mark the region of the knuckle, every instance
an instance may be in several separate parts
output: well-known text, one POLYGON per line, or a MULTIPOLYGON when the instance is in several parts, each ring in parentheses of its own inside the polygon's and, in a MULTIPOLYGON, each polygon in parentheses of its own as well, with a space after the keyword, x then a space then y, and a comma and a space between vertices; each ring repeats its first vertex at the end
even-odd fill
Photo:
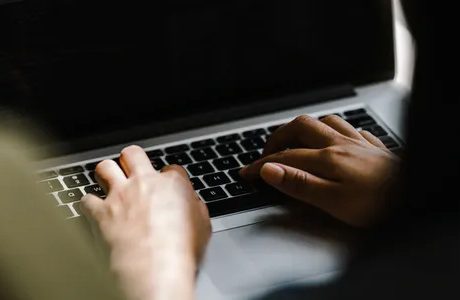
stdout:
POLYGON ((176 165, 170 165, 167 170, 168 172, 167 171, 168 176, 174 179, 178 178, 183 177, 183 175, 185 171, 182 166, 176 165))
POLYGON ((301 187, 306 184, 307 184, 307 177, 306 173, 300 170, 297 170, 293 173, 294 181, 298 184, 296 185, 301 187))
POLYGON ((359 132, 363 135, 373 136, 373 134, 367 130, 362 130, 359 132))
POLYGON ((136 178, 135 183, 136 190, 141 194, 145 194, 149 189, 151 185, 147 180, 140 178, 136 178))
POLYGON ((307 115, 301 115, 297 117, 293 120, 294 125, 295 124, 298 124, 303 125, 308 124, 314 120, 313 118, 307 115))
POLYGON ((333 163, 338 161, 339 160, 344 156, 346 156, 346 151, 343 147, 335 146, 331 146, 321 150, 320 154, 322 158, 326 161, 333 162, 333 163))

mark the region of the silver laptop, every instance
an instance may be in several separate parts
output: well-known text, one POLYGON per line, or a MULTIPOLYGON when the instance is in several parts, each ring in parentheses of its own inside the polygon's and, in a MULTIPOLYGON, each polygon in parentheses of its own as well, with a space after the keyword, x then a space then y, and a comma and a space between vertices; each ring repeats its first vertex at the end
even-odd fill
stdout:
POLYGON ((198 299, 249 299, 290 284, 321 284, 339 274, 348 252, 347 241, 353 237, 350 230, 316 211, 306 211, 300 219, 279 203, 276 194, 268 195, 263 187, 255 187, 241 180, 238 175, 239 168, 259 158, 266 141, 277 128, 301 114, 317 116, 338 114, 356 127, 371 131, 397 154, 402 148, 400 119, 406 90, 394 82, 395 64, 392 7, 390 1, 330 1, 318 0, 296 1, 167 1, 152 8, 143 3, 104 1, 42 1, 5 1, 0 10, 10 18, 0 20, 12 33, 0 49, 14 59, 5 72, 17 71, 15 78, 0 75, 0 80, 10 80, 5 105, 23 112, 42 126, 52 142, 40 145, 48 153, 58 153, 39 162, 41 185, 48 190, 49 200, 68 215, 66 222, 80 221, 79 199, 88 192, 104 197, 104 193, 94 178, 94 168, 99 161, 109 158, 117 160, 118 153, 125 145, 136 144, 144 147, 156 169, 168 164, 181 164, 188 172, 195 189, 209 209, 212 219, 213 235, 198 278, 198 299))

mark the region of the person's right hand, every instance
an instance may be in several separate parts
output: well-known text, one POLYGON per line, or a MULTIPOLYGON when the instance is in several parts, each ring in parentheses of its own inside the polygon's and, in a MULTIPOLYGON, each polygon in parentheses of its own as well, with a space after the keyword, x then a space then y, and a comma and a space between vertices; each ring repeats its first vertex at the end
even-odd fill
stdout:
POLYGON ((266 182, 289 196, 306 202, 353 226, 364 227, 376 222, 386 211, 385 193, 389 182, 396 173, 399 163, 399 159, 389 151, 379 139, 366 131, 359 132, 343 119, 337 116, 329 116, 320 120, 307 116, 300 116, 293 121, 281 127, 275 131, 268 141, 261 159, 241 170, 241 177, 251 180, 260 177, 266 182))
POLYGON ((206 206, 193 189, 186 171, 182 167, 175 165, 165 166, 160 173, 155 170, 143 149, 137 146, 129 146, 122 151, 120 157, 121 167, 112 160, 105 160, 96 166, 96 178, 108 195, 104 201, 91 193, 86 195, 81 201, 84 213, 96 223, 104 240, 109 247, 111 268, 120 281, 121 287, 129 299, 193 299, 196 270, 205 250, 211 231, 210 220, 206 206))

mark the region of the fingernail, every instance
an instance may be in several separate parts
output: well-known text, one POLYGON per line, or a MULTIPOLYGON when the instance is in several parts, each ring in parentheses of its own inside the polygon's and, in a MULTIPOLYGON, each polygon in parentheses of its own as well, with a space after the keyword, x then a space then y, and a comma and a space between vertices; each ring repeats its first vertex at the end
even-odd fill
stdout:
POLYGON ((272 185, 279 185, 283 180, 285 174, 285 170, 280 166, 278 164, 270 163, 265 163, 261 169, 260 174, 261 177, 268 183, 272 185))

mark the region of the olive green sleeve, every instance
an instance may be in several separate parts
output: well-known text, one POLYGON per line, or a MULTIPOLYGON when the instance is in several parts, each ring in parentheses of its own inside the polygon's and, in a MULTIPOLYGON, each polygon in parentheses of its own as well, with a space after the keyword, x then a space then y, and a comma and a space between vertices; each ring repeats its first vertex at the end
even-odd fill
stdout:
POLYGON ((73 222, 65 221, 55 204, 50 202, 38 192, 32 174, 28 151, 31 147, 15 134, 6 133, 0 129, 0 299, 26 299, 62 300, 85 299, 122 299, 114 279, 109 273, 107 265, 95 246, 89 233, 73 222))

